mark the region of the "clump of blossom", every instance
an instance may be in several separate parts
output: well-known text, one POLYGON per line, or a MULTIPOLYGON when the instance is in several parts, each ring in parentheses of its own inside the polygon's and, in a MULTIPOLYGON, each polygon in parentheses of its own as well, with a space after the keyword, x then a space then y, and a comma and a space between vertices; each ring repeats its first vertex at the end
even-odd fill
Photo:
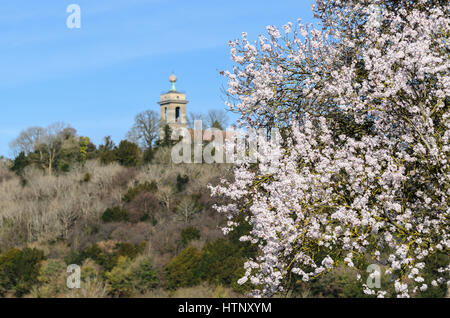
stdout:
MULTIPOLYGON (((279 154, 276 168, 265 159, 255 165, 244 160, 235 167, 234 180, 211 188, 213 193, 228 198, 230 203, 217 207, 218 211, 227 214, 229 221, 225 233, 235 227, 242 214, 252 226, 251 232, 241 239, 259 245, 260 256, 247 262, 245 275, 238 283, 250 281, 257 287, 254 296, 268 296, 288 290, 291 274, 306 282, 342 264, 364 272, 366 268, 358 268, 358 259, 369 256, 384 266, 386 272, 392 275, 392 288, 399 297, 406 297, 449 282, 450 265, 438 269, 439 276, 428 282, 422 277, 427 265, 423 260, 436 253, 449 254, 450 136, 450 61, 448 53, 449 5, 438 1, 318 0, 314 11, 323 24, 320 30, 308 25, 288 23, 280 30, 273 26, 267 27, 268 37, 260 36, 256 43, 251 43, 245 33, 240 40, 230 42, 232 58, 237 63, 232 72, 224 73, 228 78, 229 107, 241 115, 240 121, 244 127, 279 128, 285 138, 278 144, 260 139, 260 148, 279 147, 274 152, 279 154), (317 253, 318 249, 326 251, 325 255, 317 253)), ((364 285, 365 293, 384 297, 387 287, 376 289, 364 285)))

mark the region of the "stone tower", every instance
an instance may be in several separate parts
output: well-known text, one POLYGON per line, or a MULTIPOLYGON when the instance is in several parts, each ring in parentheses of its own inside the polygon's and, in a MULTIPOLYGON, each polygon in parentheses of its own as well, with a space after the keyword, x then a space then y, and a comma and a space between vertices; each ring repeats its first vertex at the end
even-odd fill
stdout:
POLYGON ((169 125, 172 130, 176 128, 184 127, 185 128, 187 127, 186 106, 188 102, 186 99, 186 94, 176 91, 175 84, 178 78, 174 75, 171 75, 169 79, 171 83, 171 87, 170 91, 160 96, 160 119, 161 123, 160 128, 160 136, 162 140, 164 132, 164 127, 166 123, 169 125))

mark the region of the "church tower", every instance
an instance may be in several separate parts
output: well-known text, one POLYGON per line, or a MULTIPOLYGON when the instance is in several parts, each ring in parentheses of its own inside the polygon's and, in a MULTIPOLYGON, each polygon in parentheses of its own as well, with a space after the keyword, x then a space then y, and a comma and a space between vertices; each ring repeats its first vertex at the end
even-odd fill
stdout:
POLYGON ((187 128, 186 106, 188 102, 186 99, 186 94, 176 91, 175 84, 178 78, 174 75, 171 75, 169 79, 171 83, 171 87, 170 91, 160 96, 160 102, 158 103, 160 106, 160 134, 161 140, 163 137, 165 124, 168 124, 172 130, 180 127, 187 128))

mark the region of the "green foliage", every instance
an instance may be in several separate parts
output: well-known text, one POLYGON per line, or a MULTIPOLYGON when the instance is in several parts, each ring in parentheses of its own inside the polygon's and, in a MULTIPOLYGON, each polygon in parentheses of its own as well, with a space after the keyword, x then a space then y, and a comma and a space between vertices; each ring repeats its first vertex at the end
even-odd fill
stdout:
POLYGON ((247 258, 252 258, 256 257, 257 251, 258 251, 257 246, 247 241, 245 242, 239 241, 242 236, 248 235, 252 228, 252 226, 247 222, 241 221, 239 225, 230 232, 227 236, 228 240, 235 246, 237 253, 241 256, 247 258))
POLYGON ((38 279, 40 267, 40 263, 44 258, 44 253, 37 249, 24 248, 23 250, 15 249, 11 249, 7 251, 0 256, 0 295, 3 295, 10 290, 14 291, 15 295, 19 297, 30 291, 33 286, 39 282, 38 279))
POLYGON ((229 286, 242 291, 244 290, 249 291, 248 286, 241 286, 235 283, 244 275, 242 270, 246 259, 242 254, 241 246, 234 244, 230 241, 225 239, 219 239, 214 242, 207 244, 202 250, 202 255, 201 260, 197 269, 197 274, 201 279, 217 285, 229 286))
POLYGON ((98 264, 102 266, 104 270, 109 271, 117 265, 119 257, 126 257, 129 259, 133 259, 135 258, 144 251, 146 244, 145 242, 135 245, 127 242, 116 244, 113 251, 109 253, 101 249, 98 244, 94 244, 79 252, 73 251, 66 258, 66 264, 76 264, 80 265, 87 259, 91 259, 98 264))
POLYGON ((164 147, 168 147, 172 146, 174 142, 173 142, 171 138, 172 134, 172 130, 168 124, 166 124, 163 129, 163 136, 162 140, 159 140, 157 144, 159 146, 164 147))
POLYGON ((12 170, 17 174, 21 175, 25 166, 32 165, 51 174, 54 169, 57 172, 68 172, 75 163, 79 162, 84 164, 89 159, 97 158, 97 151, 96 146, 92 143, 88 137, 76 137, 76 131, 72 128, 65 128, 65 129, 51 136, 54 139, 51 145, 43 143, 34 146, 34 151, 26 155, 24 152, 20 153, 13 162, 12 170))
POLYGON ((189 177, 187 175, 181 176, 179 173, 177 176, 176 184, 176 188, 178 192, 182 192, 189 181, 189 177))
POLYGON ((118 162, 122 165, 128 167, 135 167, 139 165, 141 158, 141 151, 139 147, 134 143, 130 142, 126 140, 124 140, 120 142, 119 146, 116 151, 116 157, 118 162))
POLYGON ((131 243, 126 242, 124 243, 120 243, 116 245, 116 250, 115 255, 125 256, 131 259, 133 259, 138 255, 144 251, 146 244, 145 242, 135 245, 131 243))
POLYGON ((200 239, 200 230, 192 226, 190 226, 183 229, 180 234, 182 246, 185 247, 191 242, 191 241, 200 239))
POLYGON ((338 268, 308 283, 310 290, 313 296, 320 297, 343 298, 361 298, 374 297, 365 294, 363 291, 362 282, 357 280, 355 271, 347 268, 338 268))
POLYGON ((425 258, 424 262, 427 266, 425 270, 424 280, 428 287, 427 290, 422 292, 417 295, 418 297, 433 298, 442 298, 446 296, 447 292, 447 288, 446 284, 441 284, 437 286, 433 286, 431 282, 440 274, 438 271, 439 268, 445 268, 449 263, 450 256, 448 254, 440 253, 435 253, 430 255, 425 258))
POLYGON ((16 173, 17 175, 21 176, 25 168, 30 164, 29 160, 23 151, 13 160, 13 163, 10 169, 12 171, 16 173))
POLYGON ((129 189, 122 199, 124 202, 128 203, 132 201, 137 195, 143 192, 155 193, 158 189, 157 185, 155 181, 150 182, 146 182, 138 184, 135 186, 129 189))
POLYGON ((148 291, 157 287, 159 283, 159 278, 158 280, 157 274, 153 267, 151 258, 145 258, 139 262, 137 266, 133 270, 133 280, 135 289, 142 294, 148 291))
POLYGON ((58 297, 59 294, 67 290, 66 279, 67 281, 67 265, 63 262, 59 260, 52 259, 48 259, 41 262, 39 274, 38 279, 38 283, 34 285, 31 291, 24 297, 43 298, 51 298, 58 297))
POLYGON ((79 140, 79 162, 83 163, 83 164, 89 159, 91 159, 96 158, 97 154, 97 150, 94 144, 90 141, 89 137, 80 137, 79 140))
MULTIPOLYGON (((249 292, 252 288, 250 282, 242 285, 236 283, 243 276, 245 272, 243 267, 246 259, 254 257, 256 253, 256 248, 238 240, 237 241, 229 239, 220 239, 208 244, 200 251, 192 247, 185 248, 179 255, 172 259, 166 269, 166 275, 167 287, 170 289, 193 286, 202 281, 206 281, 212 284, 231 287, 236 291, 243 293, 249 292)), ((194 227, 187 227, 181 234, 183 243, 200 236, 194 227)), ((241 227, 239 231, 245 231, 241 227)))
POLYGON ((127 256, 120 256, 118 259, 117 264, 113 269, 105 274, 105 280, 108 285, 108 291, 112 296, 119 297, 131 297, 135 291, 140 293, 144 293, 158 286, 158 281, 159 281, 155 270, 153 269, 151 259, 147 258, 139 259, 135 262, 132 262, 127 256))
POLYGON ((201 252, 193 247, 188 247, 182 251, 179 255, 173 258, 168 264, 165 269, 166 287, 171 290, 176 289, 180 287, 188 287, 193 286, 199 283, 200 279, 198 276, 198 267, 200 263, 201 259, 201 252))
POLYGON ((151 148, 146 148, 143 154, 143 162, 145 163, 149 163, 153 160, 155 152, 155 149, 151 148))
POLYGON ((102 164, 106 165, 111 163, 117 160, 116 153, 116 149, 115 145, 110 136, 108 136, 104 138, 104 144, 100 145, 99 148, 99 159, 102 164))
POLYGON ((120 256, 117 261, 117 265, 108 272, 105 273, 105 280, 108 285, 108 291, 112 296, 121 297, 130 297, 133 291, 132 279, 132 275, 130 266, 130 262, 128 258, 124 256, 120 256))
POLYGON ((106 223, 113 222, 125 222, 129 220, 129 214, 127 210, 121 207, 116 206, 116 207, 111 208, 107 208, 104 212, 101 217, 102 221, 106 223))
POLYGON ((57 260, 49 259, 44 261, 43 260, 42 264, 40 268, 38 280, 42 283, 48 283, 57 275, 62 271, 64 271, 65 273, 66 268, 65 264, 57 260))
MULTIPOLYGON (((81 143, 79 138, 75 136, 75 132, 69 131, 67 133, 63 133, 63 136, 60 142, 61 143, 57 150, 53 163, 54 167, 57 172, 68 172, 75 163, 79 162, 84 163, 87 158, 88 152, 89 138, 83 136, 82 139, 88 144, 84 145, 81 143), (82 151, 81 147, 84 147, 85 154, 86 156, 84 160, 82 157, 82 151)), ((47 163, 49 159, 48 156, 49 156, 48 149, 45 149, 44 154, 45 160, 47 163)))
POLYGON ((104 263, 105 257, 105 253, 99 248, 97 244, 94 244, 81 251, 71 250, 70 252, 65 259, 66 264, 74 264, 81 265, 85 259, 91 259, 93 260, 98 264, 104 263))
POLYGON ((211 128, 215 128, 220 130, 223 131, 224 129, 221 124, 218 120, 216 120, 212 123, 211 128))

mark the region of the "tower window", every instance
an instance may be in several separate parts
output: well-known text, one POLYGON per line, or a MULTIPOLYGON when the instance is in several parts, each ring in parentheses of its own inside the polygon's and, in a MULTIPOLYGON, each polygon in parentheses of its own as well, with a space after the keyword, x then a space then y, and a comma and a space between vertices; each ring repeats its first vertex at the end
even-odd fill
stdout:
POLYGON ((168 121, 167 120, 167 107, 165 107, 165 111, 164 120, 168 121))
POLYGON ((175 117, 177 123, 180 119, 180 107, 176 107, 175 112, 175 117))

